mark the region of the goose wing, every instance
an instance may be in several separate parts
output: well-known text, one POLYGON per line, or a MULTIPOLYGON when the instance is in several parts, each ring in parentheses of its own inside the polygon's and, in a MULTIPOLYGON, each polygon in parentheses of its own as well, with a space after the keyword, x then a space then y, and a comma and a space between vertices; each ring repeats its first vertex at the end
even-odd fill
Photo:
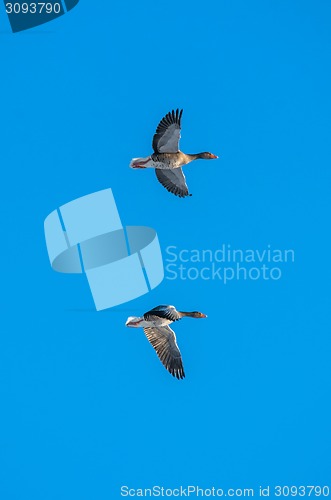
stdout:
POLYGON ((163 117, 158 126, 155 134, 153 138, 152 146, 155 153, 175 153, 179 151, 179 145, 181 125, 181 119, 183 111, 178 109, 169 113, 163 117))
POLYGON ((177 196, 182 197, 191 196, 188 191, 188 187, 186 183, 186 179, 184 174, 181 168, 174 169, 155 169, 156 176, 160 183, 170 192, 177 196))
POLYGON ((185 376, 181 354, 178 347, 174 331, 168 326, 161 327, 148 327, 144 328, 144 332, 148 340, 155 350, 160 360, 165 367, 172 375, 178 379, 183 379, 185 376))
POLYGON ((153 317, 157 317, 161 318, 166 319, 173 322, 178 320, 182 317, 180 314, 173 305, 159 305, 144 314, 144 318, 147 322, 148 321, 153 317))

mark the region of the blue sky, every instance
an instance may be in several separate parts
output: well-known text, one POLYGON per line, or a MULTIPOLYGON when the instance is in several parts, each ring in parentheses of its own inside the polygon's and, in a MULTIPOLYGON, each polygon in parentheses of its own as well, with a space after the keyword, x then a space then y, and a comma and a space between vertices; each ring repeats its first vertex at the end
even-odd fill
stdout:
POLYGON ((0 9, 2 120, 0 160, 1 164, 2 282, 0 353, 1 442, 0 497, 9 500, 120 499, 119 486, 144 487, 195 484, 205 487, 241 488, 274 485, 327 484, 330 479, 330 319, 329 315, 330 181, 330 4, 325 1, 209 1, 201 3, 169 1, 166 6, 155 1, 95 4, 85 1, 60 19, 32 30, 12 35, 4 9, 0 9), (218 249, 224 244, 243 249, 295 249, 295 262, 282 266, 282 278, 274 281, 234 280, 225 286, 220 280, 165 281, 148 295, 110 310, 96 313, 84 276, 58 275, 49 266, 43 232, 43 220, 54 209, 70 200, 111 186, 124 224, 149 226, 157 230, 163 251, 171 244, 181 249, 218 249), (128 168, 130 158, 150 154, 152 135, 161 116, 176 106, 184 108, 181 147, 185 152, 209 151, 220 156, 218 161, 192 163, 185 170, 192 199, 177 199, 158 184, 152 171, 134 171, 128 168), (185 320, 175 326, 187 377, 179 382, 165 372, 141 331, 124 328, 128 315, 138 315, 161 303, 171 303, 183 310, 201 310, 209 316, 205 321, 185 320))

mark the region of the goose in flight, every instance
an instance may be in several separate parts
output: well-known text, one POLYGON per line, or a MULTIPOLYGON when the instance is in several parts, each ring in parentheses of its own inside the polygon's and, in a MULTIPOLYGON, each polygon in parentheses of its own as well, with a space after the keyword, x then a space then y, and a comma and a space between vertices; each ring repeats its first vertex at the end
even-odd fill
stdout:
POLYGON ((181 125, 181 121, 183 110, 176 109, 170 112, 163 117, 158 126, 152 142, 153 154, 144 158, 135 158, 131 160, 130 167, 135 169, 150 168, 155 168, 156 175, 159 182, 170 192, 180 197, 190 196, 183 171, 181 167, 189 163, 194 160, 201 159, 209 160, 219 158, 210 152, 205 152, 194 154, 185 154, 179 150, 179 145, 181 125))
POLYGON ((172 375, 178 379, 183 379, 185 376, 181 354, 177 345, 175 332, 169 326, 170 324, 183 318, 183 317, 206 318, 207 316, 200 312, 185 312, 177 311, 175 307, 171 305, 160 305, 147 312, 141 317, 128 317, 126 324, 127 327, 137 328, 142 327, 147 338, 155 350, 160 360, 165 367, 172 375))

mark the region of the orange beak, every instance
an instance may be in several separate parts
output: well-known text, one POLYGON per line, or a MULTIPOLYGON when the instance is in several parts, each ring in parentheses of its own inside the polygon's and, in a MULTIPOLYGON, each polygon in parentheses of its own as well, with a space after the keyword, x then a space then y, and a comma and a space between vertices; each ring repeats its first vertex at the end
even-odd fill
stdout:
POLYGON ((219 157, 213 154, 210 154, 210 158, 212 159, 216 159, 219 157))

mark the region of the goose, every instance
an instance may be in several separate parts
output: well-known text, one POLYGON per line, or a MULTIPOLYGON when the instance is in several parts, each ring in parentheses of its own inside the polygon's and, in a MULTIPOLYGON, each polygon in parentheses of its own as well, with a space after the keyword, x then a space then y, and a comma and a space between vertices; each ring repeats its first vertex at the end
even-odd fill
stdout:
POLYGON ((183 110, 176 109, 176 111, 172 110, 163 117, 158 126, 152 142, 153 154, 144 158, 134 158, 131 160, 130 167, 136 169, 155 168, 156 175, 159 182, 170 192, 180 197, 192 196, 189 193, 184 174, 181 167, 195 160, 200 159, 209 160, 219 158, 210 152, 205 152, 194 154, 185 154, 179 150, 179 145, 181 125, 181 121, 183 110))
POLYGON ((177 345, 175 332, 168 325, 185 317, 200 318, 206 318, 206 315, 198 311, 188 312, 177 311, 173 305, 160 305, 147 312, 141 317, 129 317, 126 322, 126 327, 137 328, 142 327, 147 338, 155 350, 161 362, 170 373, 172 375, 178 379, 183 379, 185 376, 181 354, 177 345))

